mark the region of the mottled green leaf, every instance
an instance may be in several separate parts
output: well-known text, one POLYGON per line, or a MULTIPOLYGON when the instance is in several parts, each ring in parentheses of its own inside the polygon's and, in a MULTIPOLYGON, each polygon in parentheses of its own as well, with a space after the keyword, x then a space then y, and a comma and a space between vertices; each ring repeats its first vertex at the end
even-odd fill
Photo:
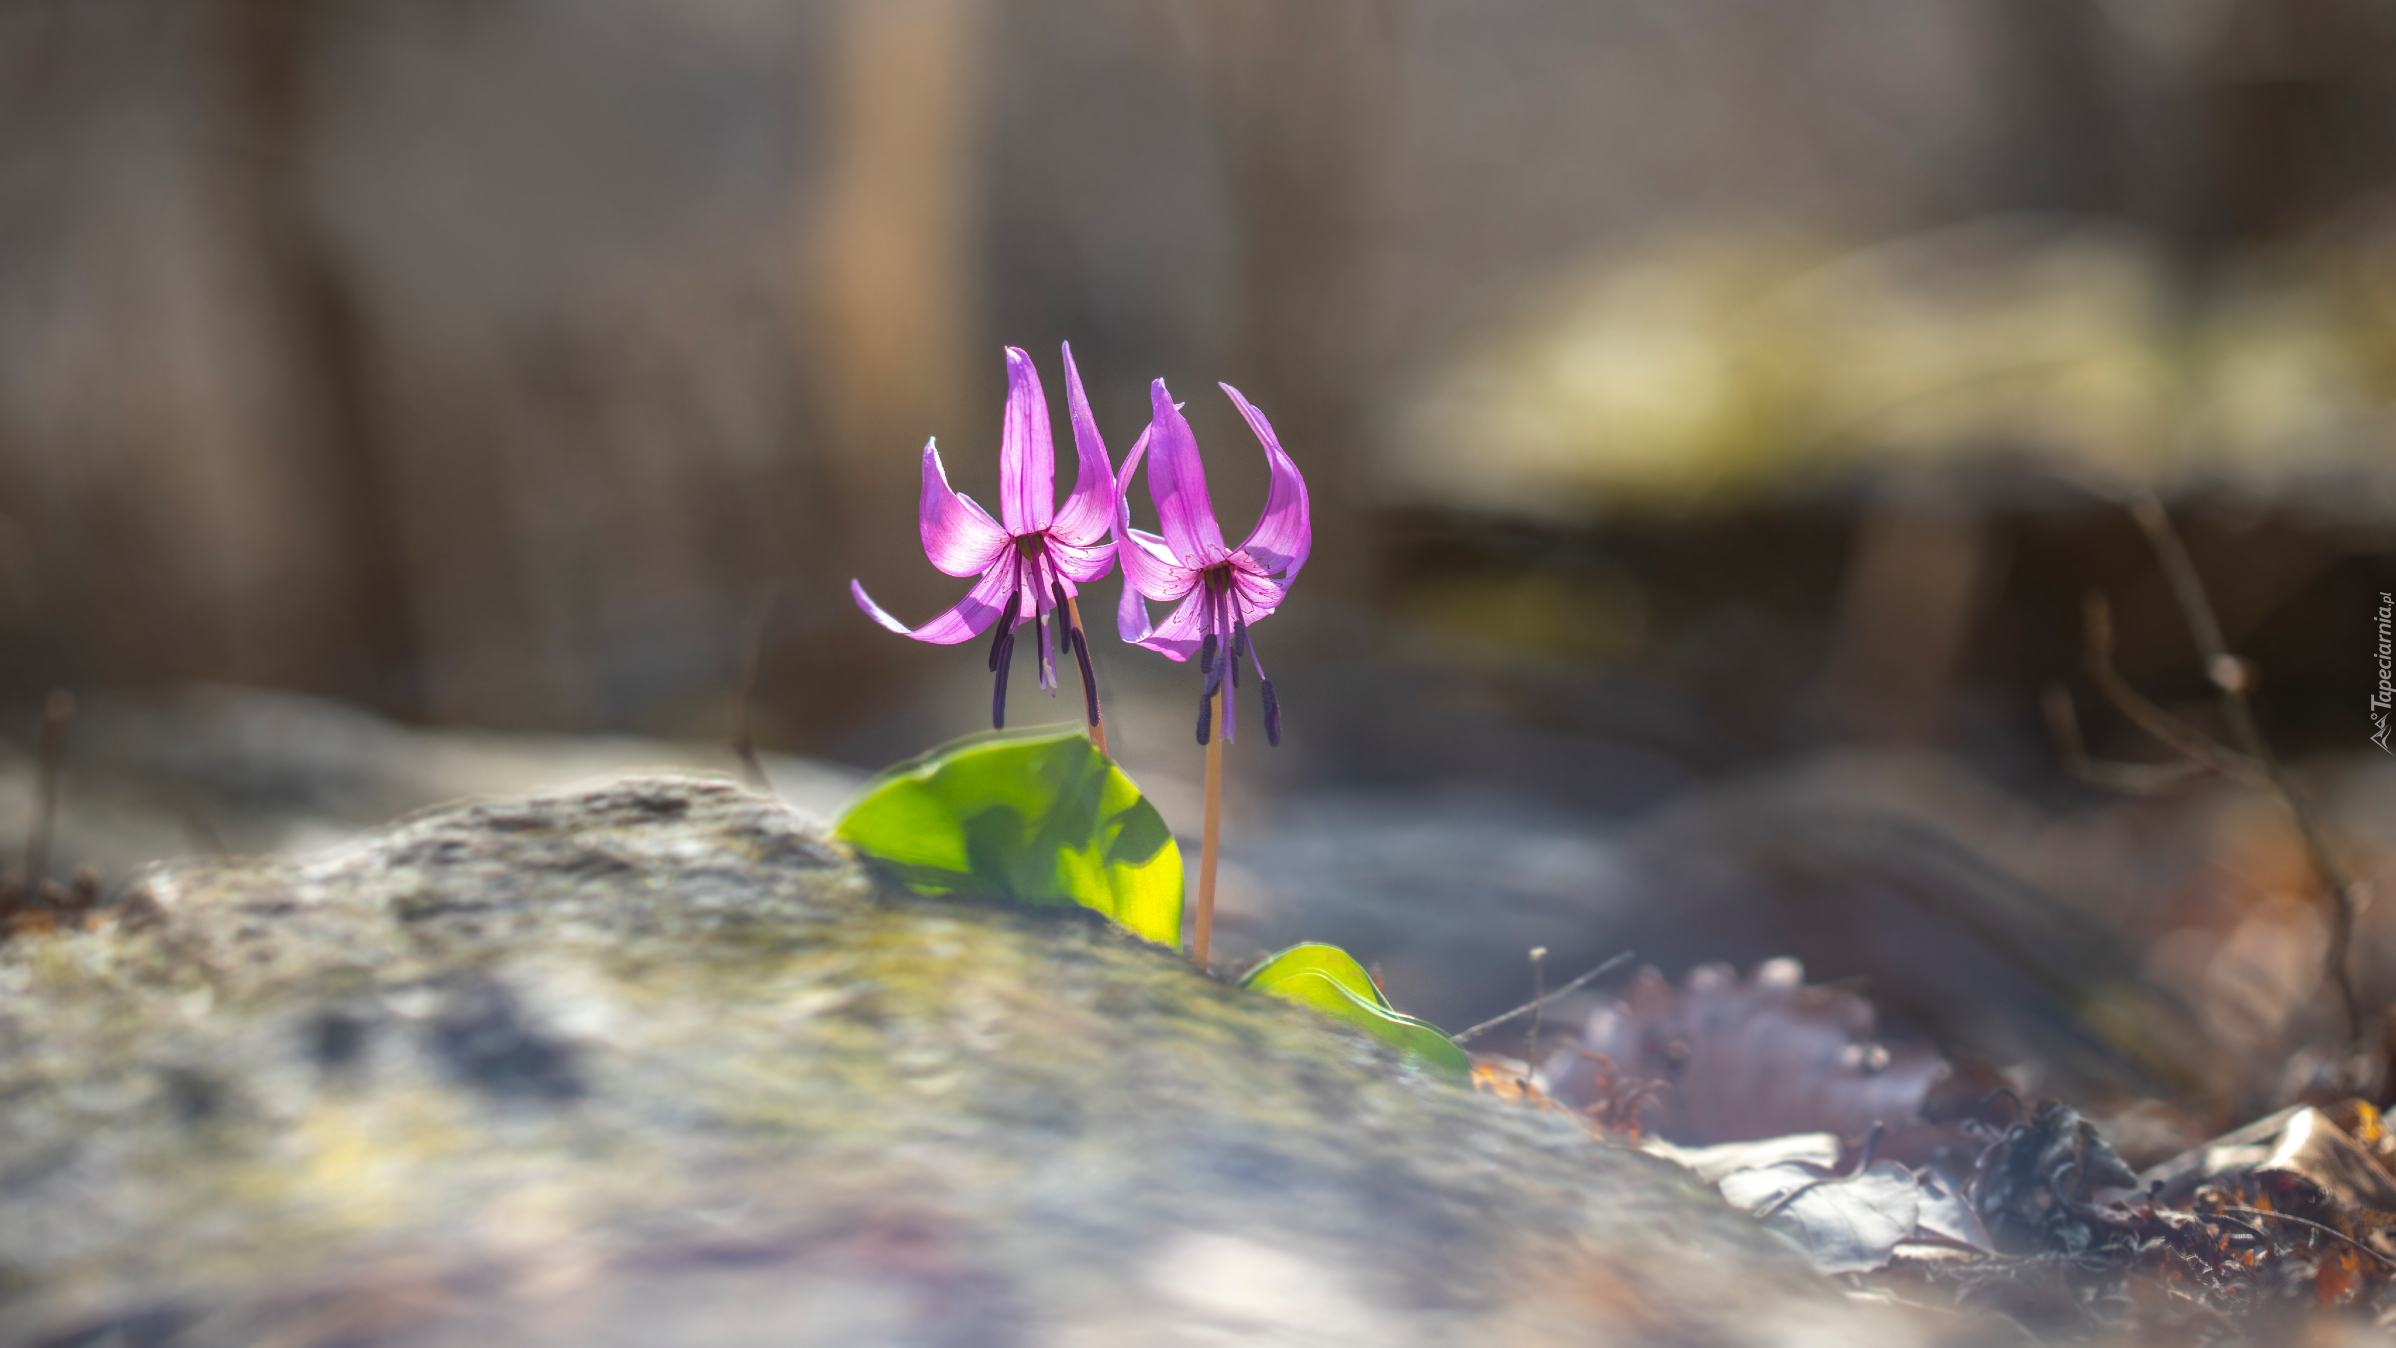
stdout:
POLYGON ((1249 971, 1242 980, 1242 985, 1254 990, 1269 991, 1274 984, 1303 972, 1318 973, 1331 979, 1359 997, 1385 1009, 1393 1009, 1364 968, 1342 948, 1324 943, 1306 942, 1288 948, 1268 957, 1249 971))
POLYGON ((1183 887, 1181 859, 1171 831, 1133 783, 1077 729, 1043 729, 981 733, 950 742, 874 777, 839 820, 834 831, 919 892, 1000 899, 1035 905, 1077 904, 1102 912, 1140 936, 1165 945, 1179 944, 1183 887))
POLYGON ((1470 1078, 1471 1064, 1465 1052, 1436 1027, 1390 1009, 1361 967, 1349 955, 1335 947, 1310 943, 1287 950, 1263 963, 1243 981, 1243 986, 1305 1005, 1364 1030, 1460 1084, 1470 1078))

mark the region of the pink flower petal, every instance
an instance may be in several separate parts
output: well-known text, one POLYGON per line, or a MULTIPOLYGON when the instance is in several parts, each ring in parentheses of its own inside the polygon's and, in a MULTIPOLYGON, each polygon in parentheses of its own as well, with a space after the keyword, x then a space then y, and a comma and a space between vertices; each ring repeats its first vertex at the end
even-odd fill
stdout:
MULTIPOLYGON (((1209 597, 1205 589, 1194 589, 1162 624, 1136 638, 1125 633, 1125 640, 1178 661, 1187 661, 1201 646, 1205 609, 1209 597)), ((1146 614, 1142 604, 1141 625, 1146 627, 1146 614)), ((1127 598, 1126 606, 1141 603, 1137 599, 1127 598)), ((1127 596, 1134 593, 1127 588, 1127 596)))
POLYGON ((1117 558, 1117 547, 1110 541, 1102 540, 1093 546, 1083 547, 1070 546, 1059 541, 1052 528, 1048 543, 1048 554, 1057 571, 1068 583, 1069 592, 1076 593, 1072 588, 1075 584, 1086 584, 1102 578, 1114 568, 1117 558))
POLYGON ((977 503, 951 490, 934 442, 927 441, 922 458, 922 487, 919 508, 920 535, 929 561, 943 573, 960 578, 980 574, 988 569, 1008 544, 1008 536, 977 503))
POLYGON ((935 644, 957 644, 983 632, 1001 615, 1001 603, 1016 580, 1017 567, 1003 564, 993 566, 957 604, 915 629, 908 628, 869 598, 858 580, 852 579, 852 597, 866 614, 887 629, 919 641, 935 644))
POLYGON ((1198 584, 1201 572, 1175 564, 1163 541, 1154 535, 1130 529, 1116 551, 1123 568, 1126 582, 1147 598, 1161 602, 1176 602, 1198 584))
POLYGON ((1243 621, 1252 624, 1275 611, 1286 595, 1286 583, 1236 570, 1231 573, 1232 589, 1243 621))
MULTIPOLYGON (((1153 424, 1136 440, 1118 476, 1112 533, 1118 558, 1125 568, 1126 589, 1166 603, 1180 599, 1197 582, 1197 571, 1181 566, 1158 536, 1131 527, 1128 514, 1128 492, 1133 476, 1153 440, 1153 424)), ((1142 609, 1137 629, 1144 635, 1149 628, 1142 609)), ((1131 605, 1126 600, 1121 613, 1130 613, 1131 605)), ((1123 639, 1130 642, 1137 639, 1127 635, 1123 639)))
POLYGON ((1049 528, 1054 512, 1054 452, 1047 403, 1035 369, 1029 357, 1019 348, 1007 347, 1009 390, 1000 446, 1001 516, 1010 535, 1035 533, 1049 528))
POLYGON ((1122 587, 1118 604, 1118 639, 1128 644, 1143 644, 1153 632, 1153 626, 1144 601, 1138 589, 1127 581, 1122 587))
POLYGON ((1194 435, 1182 413, 1173 403, 1162 378, 1153 382, 1151 432, 1153 456, 1148 469, 1150 491, 1159 514, 1161 534, 1177 559, 1185 565, 1204 565, 1224 552, 1223 537, 1213 512, 1194 435))
POLYGON ((1304 479, 1282 447, 1266 418, 1235 387, 1221 384, 1265 449, 1271 476, 1267 500, 1257 528, 1240 547, 1272 572, 1280 575, 1285 583, 1296 577, 1308 558, 1312 544, 1307 490, 1304 479))
MULTIPOLYGON (((1078 470, 1074 487, 1049 528, 1051 538, 1078 549, 1098 545, 1108 531, 1116 491, 1109 455, 1097 428, 1068 343, 1063 344, 1063 358, 1068 381, 1068 403, 1078 460, 1078 470)), ((1096 575, 1075 577, 1082 580, 1095 580, 1104 574, 1103 570, 1096 575)))
POLYGON ((1128 454, 1116 479, 1110 534, 1119 547, 1125 535, 1131 532, 1128 511, 1128 496, 1132 480, 1152 441, 1154 426, 1143 428, 1128 454))

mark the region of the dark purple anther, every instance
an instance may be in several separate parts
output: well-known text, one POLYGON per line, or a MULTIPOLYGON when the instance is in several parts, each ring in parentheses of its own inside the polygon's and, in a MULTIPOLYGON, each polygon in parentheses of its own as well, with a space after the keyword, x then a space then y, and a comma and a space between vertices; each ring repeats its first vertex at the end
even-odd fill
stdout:
MULTIPOLYGON (((1074 654, 1078 664, 1085 696, 1088 723, 1094 727, 1100 724, 1100 711, 1094 676, 1084 632, 1079 624, 1067 621, 1067 628, 1074 654)), ((1063 587, 1060 583, 1053 585, 1058 614, 1070 615, 1071 610, 1063 587)))
POLYGON ((1003 667, 1012 644, 1012 634, 1021 607, 1021 593, 1019 587, 1010 592, 1010 597, 1003 621, 997 624, 989 656, 989 669, 995 673, 1003 667))
POLYGON ((1272 681, 1268 678, 1261 680, 1261 698, 1264 711, 1269 746, 1277 747, 1281 737, 1281 717, 1276 692, 1272 681))
POLYGON ((1056 641, 1064 641, 1065 616, 1052 628, 1037 607, 1046 601, 1046 585, 1069 597, 1115 568, 1117 551, 1111 528, 1115 478, 1068 348, 1063 354, 1078 468, 1071 493, 1060 507, 1054 499, 1056 463, 1047 403, 1031 359, 1012 346, 1007 350, 1008 392, 999 451, 1000 519, 952 489, 936 447, 927 441, 922 453, 918 530, 927 558, 937 570, 954 577, 978 577, 969 592, 951 608, 912 629, 873 602, 856 579, 851 581, 851 597, 868 617, 892 632, 931 644, 958 645, 998 623, 989 658, 995 682, 993 724, 1002 727, 1006 682, 1015 626, 1027 620, 1035 623, 1035 666, 1041 688, 1054 690, 1056 641))
POLYGON ((994 729, 1004 729, 1007 692, 1011 669, 1013 648, 1015 641, 1013 631, 1009 628, 1000 639, 996 655, 994 692, 992 715, 994 729))
MULTIPOLYGON (((1112 529, 1126 583, 1117 613, 1120 637, 1179 661, 1197 657, 1203 667, 1209 708, 1202 710, 1198 734, 1202 745, 1218 732, 1226 744, 1236 741, 1237 662, 1247 657, 1263 681, 1248 628, 1278 608, 1311 552, 1312 535, 1305 481, 1261 413, 1229 385, 1223 387, 1265 451, 1270 477, 1265 507, 1256 529, 1236 548, 1227 544, 1213 511, 1193 432, 1161 380, 1150 385, 1152 418, 1147 432, 1135 443, 1118 475, 1112 529), (1130 485, 1144 461, 1161 532, 1151 534, 1131 526, 1128 499, 1130 485), (1176 605, 1161 627, 1150 619, 1149 601, 1176 605), (1210 701, 1219 694, 1224 698, 1218 728, 1210 701)), ((1268 736, 1279 743, 1278 700, 1267 699, 1268 736)))
POLYGON ((1094 727, 1100 724, 1099 701, 1085 638, 1081 629, 1076 626, 1071 628, 1071 639, 1082 677, 1082 685, 1084 689, 1088 724, 1094 727))

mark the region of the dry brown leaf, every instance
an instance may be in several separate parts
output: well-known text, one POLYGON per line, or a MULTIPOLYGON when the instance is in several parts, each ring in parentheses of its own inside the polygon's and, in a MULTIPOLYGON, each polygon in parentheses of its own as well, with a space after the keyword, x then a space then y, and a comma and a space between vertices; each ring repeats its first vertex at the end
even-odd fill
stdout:
POLYGON ((1833 1132, 1853 1157, 1875 1125, 1887 1125, 1876 1154, 1910 1164, 1970 1159, 1980 1148, 1956 1123, 1925 1121, 1924 1102, 1956 1076, 1954 1067, 1926 1044, 1886 1045, 1877 1040, 1874 1011, 1863 998, 1842 989, 1806 986, 1796 961, 1775 959, 1744 980, 1723 964, 1700 966, 1676 989, 1652 968, 1640 971, 1617 1003, 1593 1014, 1579 1042, 1548 1057, 1545 1074, 1555 1098, 1583 1109, 1622 1097, 1626 1083, 1660 1083, 1635 1109, 1646 1132, 1680 1145, 1701 1146, 1812 1132, 1833 1132))
POLYGON ((2294 1106, 2233 1131, 2138 1175, 2136 1185, 2167 1204, 2184 1201, 2201 1186, 2246 1177, 2285 1175, 2306 1181, 2327 1200, 2347 1210, 2396 1212, 2396 1177, 2322 1111, 2308 1106, 2294 1106))
POLYGON ((1888 1267, 1900 1249, 1912 1244, 1962 1247, 1985 1254, 1994 1248, 1967 1202, 1934 1174, 1919 1174, 1893 1162, 1879 1161, 1856 1173, 1840 1175, 1801 1160, 1735 1171, 1722 1177, 1718 1186, 1725 1199, 1803 1245, 1819 1271, 1828 1274, 1868 1272, 1888 1267))

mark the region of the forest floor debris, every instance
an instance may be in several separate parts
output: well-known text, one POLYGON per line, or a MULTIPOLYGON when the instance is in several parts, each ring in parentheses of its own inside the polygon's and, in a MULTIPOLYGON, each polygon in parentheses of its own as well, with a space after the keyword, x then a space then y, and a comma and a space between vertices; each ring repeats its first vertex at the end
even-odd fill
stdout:
POLYGON ((2296 1103, 2139 1172, 2123 1161, 2099 1127, 2063 1100, 2023 1099, 1983 1064, 1955 1068, 1925 1044, 1878 1045, 1870 1005, 1850 990, 1808 986, 1792 961, 1774 961, 1746 980, 1719 966, 1695 970, 1678 988, 1648 968, 1538 1073, 1511 1059, 1477 1058, 1475 1088, 1539 1108, 1576 1114, 1601 1136, 1684 1165, 1732 1204, 1803 1247, 1819 1272, 1858 1293, 1915 1308, 2009 1321, 2042 1343, 2253 1344, 2309 1341, 2324 1329, 2396 1329, 2396 1137, 2374 1102, 2296 1103))

